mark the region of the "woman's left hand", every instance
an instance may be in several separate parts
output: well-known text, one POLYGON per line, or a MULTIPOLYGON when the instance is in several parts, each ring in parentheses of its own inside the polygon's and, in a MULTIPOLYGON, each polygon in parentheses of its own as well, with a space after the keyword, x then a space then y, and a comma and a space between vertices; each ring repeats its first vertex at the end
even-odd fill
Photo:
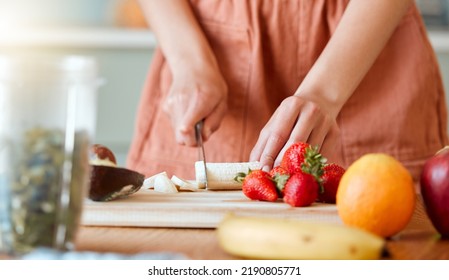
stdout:
POLYGON ((277 109, 261 132, 258 140, 250 155, 250 160, 260 160, 264 169, 268 169, 280 163, 285 150, 293 143, 300 141, 321 146, 325 140, 323 155, 335 162, 342 161, 342 150, 336 120, 338 113, 357 87, 371 67, 410 6, 412 0, 390 1, 386 0, 378 1, 363 1, 350 1, 334 33, 323 51, 298 88, 294 96, 286 98, 277 109))

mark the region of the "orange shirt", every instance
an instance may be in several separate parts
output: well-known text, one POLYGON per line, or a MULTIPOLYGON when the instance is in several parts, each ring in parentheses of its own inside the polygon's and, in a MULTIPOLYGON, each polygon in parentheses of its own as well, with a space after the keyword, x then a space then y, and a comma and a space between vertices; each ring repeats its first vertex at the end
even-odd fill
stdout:
MULTIPOLYGON (((293 94, 316 60, 334 32, 349 0, 326 1, 322 0, 294 0, 286 1, 242 0, 209 1, 191 0, 191 6, 211 45, 229 88, 228 112, 219 129, 204 145, 208 162, 229 162, 248 161, 250 152, 257 140, 260 131, 283 99, 293 94)), ((336 135, 342 147, 328 147, 325 140, 322 149, 323 156, 330 149, 342 149, 343 163, 346 167, 363 154, 373 152, 388 153, 403 162, 417 180, 424 161, 448 143, 446 107, 445 96, 435 54, 428 40, 424 26, 416 7, 413 3, 374 64, 361 83, 342 109, 337 118, 340 133, 336 135)), ((142 94, 134 135, 127 162, 128 167, 148 175, 163 171, 188 179, 195 179, 194 163, 197 159, 197 149, 176 144, 169 117, 162 112, 160 104, 168 91, 171 80, 169 67, 161 52, 157 50, 153 58, 152 63, 142 94)))

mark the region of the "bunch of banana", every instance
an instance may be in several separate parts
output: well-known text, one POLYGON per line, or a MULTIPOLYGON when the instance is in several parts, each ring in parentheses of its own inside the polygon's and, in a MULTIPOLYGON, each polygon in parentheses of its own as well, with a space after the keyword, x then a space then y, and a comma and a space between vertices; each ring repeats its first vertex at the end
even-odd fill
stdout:
POLYGON ((386 240, 377 236, 359 229, 337 224, 308 222, 296 220, 260 217, 237 216, 233 214, 228 214, 219 225, 217 229, 219 243, 223 250, 233 255, 245 258, 256 259, 306 259, 313 260, 322 259, 326 260, 347 259, 380 259, 386 240))

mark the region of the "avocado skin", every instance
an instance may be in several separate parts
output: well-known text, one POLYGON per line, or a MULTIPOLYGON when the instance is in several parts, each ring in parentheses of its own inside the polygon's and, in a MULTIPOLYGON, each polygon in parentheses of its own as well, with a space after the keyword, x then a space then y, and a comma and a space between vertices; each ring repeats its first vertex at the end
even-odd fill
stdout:
POLYGON ((110 201, 128 196, 138 191, 142 187, 144 179, 144 175, 129 169, 117 167, 98 165, 90 165, 91 169, 90 178, 89 198, 94 201, 110 201))

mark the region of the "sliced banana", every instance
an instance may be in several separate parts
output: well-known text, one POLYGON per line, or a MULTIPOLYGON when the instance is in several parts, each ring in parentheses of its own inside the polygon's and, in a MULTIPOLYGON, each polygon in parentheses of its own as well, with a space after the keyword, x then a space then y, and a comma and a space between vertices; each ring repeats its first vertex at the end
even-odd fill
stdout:
POLYGON ((194 191, 198 190, 198 185, 195 183, 189 182, 174 175, 171 177, 171 181, 178 187, 178 190, 185 190, 194 191))
POLYGON ((170 180, 165 172, 162 173, 157 175, 156 175, 154 179, 154 191, 164 193, 177 193, 178 191, 174 183, 170 180))
MULTIPOLYGON (((261 168, 261 164, 256 161, 252 162, 246 162, 224 163, 206 163, 208 184, 208 189, 218 190, 221 189, 225 190, 240 189, 242 188, 242 184, 234 180, 237 173, 248 173, 249 169, 253 170, 261 168)), ((195 162, 195 167, 196 181, 200 189, 201 188, 205 188, 205 184, 204 184, 206 177, 202 161, 195 162)))
POLYGON ((149 177, 144 180, 142 188, 146 189, 150 189, 154 188, 154 185, 156 177, 160 175, 164 175, 168 177, 167 173, 164 171, 165 172, 161 172, 149 177))

